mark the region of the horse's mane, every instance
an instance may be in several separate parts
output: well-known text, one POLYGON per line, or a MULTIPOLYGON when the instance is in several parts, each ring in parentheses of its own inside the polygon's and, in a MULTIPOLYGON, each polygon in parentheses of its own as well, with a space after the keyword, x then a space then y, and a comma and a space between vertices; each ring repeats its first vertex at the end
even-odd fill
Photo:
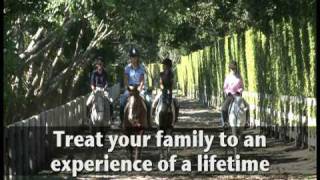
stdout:
MULTIPOLYGON (((141 107, 146 108, 142 101, 143 101, 142 96, 141 98, 139 94, 132 94, 134 95, 130 95, 128 99, 128 102, 125 108, 125 112, 129 112, 127 111, 128 109, 128 107, 129 109, 131 105, 133 109, 133 111, 138 112, 139 108, 142 109, 141 107), (130 104, 131 102, 130 103, 131 98, 135 98, 134 104, 130 104)), ((139 114, 141 111, 140 109, 139 114)))
MULTIPOLYGON (((246 108, 247 104, 245 100, 241 97, 237 96, 238 97, 235 97, 233 101, 234 101, 237 106, 237 108, 240 108, 242 110, 246 110, 241 108, 246 108), (240 106, 243 104, 245 107, 240 106)), ((231 110, 234 108, 233 106, 231 110)))

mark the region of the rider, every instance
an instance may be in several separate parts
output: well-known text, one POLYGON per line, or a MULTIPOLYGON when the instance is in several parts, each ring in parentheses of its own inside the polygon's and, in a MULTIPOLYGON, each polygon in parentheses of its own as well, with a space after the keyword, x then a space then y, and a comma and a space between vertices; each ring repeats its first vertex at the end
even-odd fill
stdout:
POLYGON ((145 75, 145 71, 144 66, 141 65, 139 61, 139 53, 137 49, 132 47, 129 51, 130 62, 125 68, 124 81, 125 91, 120 98, 120 118, 122 123, 123 118, 124 110, 129 94, 128 89, 127 91, 128 86, 137 86, 140 93, 140 96, 144 97, 144 91, 145 75))
MULTIPOLYGON (((163 70, 164 71, 160 72, 160 87, 162 91, 168 90, 169 99, 170 103, 172 99, 174 104, 176 116, 175 117, 175 121, 177 120, 178 110, 178 106, 176 100, 172 98, 173 85, 173 81, 174 75, 172 71, 172 60, 168 58, 167 58, 162 61, 163 66, 163 70)), ((156 107, 160 98, 161 94, 163 94, 164 93, 159 93, 155 98, 152 105, 152 114, 156 113, 155 112, 156 107)))
MULTIPOLYGON (((89 112, 92 104, 92 100, 94 96, 94 91, 95 91, 97 87, 105 89, 108 85, 107 80, 107 74, 104 68, 103 67, 103 59, 102 57, 98 57, 95 63, 96 68, 91 74, 90 82, 90 86, 92 91, 87 101, 87 112, 89 112)), ((113 108, 112 101, 113 101, 111 97, 109 97, 109 95, 107 91, 105 91, 104 94, 109 100, 110 104, 110 114, 112 118, 113 116, 113 108)), ((89 115, 89 113, 88 113, 88 117, 89 115)))
POLYGON ((241 95, 243 91, 243 83, 242 78, 238 70, 238 69, 236 61, 232 61, 229 65, 230 72, 226 77, 224 83, 224 92, 226 96, 224 103, 222 105, 222 109, 221 107, 222 113, 222 123, 224 124, 228 123, 228 111, 229 107, 233 101, 235 95, 236 96, 241 96, 241 95))

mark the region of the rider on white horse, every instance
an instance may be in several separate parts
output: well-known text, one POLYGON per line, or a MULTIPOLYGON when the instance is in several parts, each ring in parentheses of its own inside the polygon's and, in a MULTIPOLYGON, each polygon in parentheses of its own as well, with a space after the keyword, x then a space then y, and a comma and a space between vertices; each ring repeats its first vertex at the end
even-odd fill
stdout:
POLYGON ((224 83, 224 92, 226 96, 224 103, 222 105, 222 109, 221 107, 222 113, 222 122, 223 126, 230 122, 228 120, 228 111, 229 107, 232 103, 234 98, 234 96, 241 96, 244 86, 243 88, 243 83, 242 78, 238 70, 238 69, 236 61, 232 61, 229 65, 230 72, 226 77, 224 83))
MULTIPOLYGON (((91 74, 90 82, 90 86, 92 91, 88 98, 86 103, 87 107, 87 112, 90 112, 94 96, 94 93, 97 88, 107 89, 105 88, 108 86, 107 79, 107 74, 103 67, 103 64, 102 57, 98 57, 96 62, 95 63, 96 68, 91 74)), ((111 97, 109 97, 109 93, 106 91, 104 91, 104 96, 109 100, 110 104, 110 114, 112 118, 113 116, 113 107, 112 103, 113 101, 111 97)), ((90 114, 91 113, 87 113, 89 117, 90 114)))

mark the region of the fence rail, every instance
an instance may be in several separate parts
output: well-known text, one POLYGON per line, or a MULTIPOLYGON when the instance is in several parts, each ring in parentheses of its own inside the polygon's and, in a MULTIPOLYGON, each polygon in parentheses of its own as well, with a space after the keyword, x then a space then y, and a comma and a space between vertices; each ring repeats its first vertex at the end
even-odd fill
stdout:
MULTIPOLYGON (((87 124, 86 105, 86 100, 89 95, 84 95, 73 100, 65 104, 48 110, 24 120, 8 125, 5 130, 5 178, 9 180, 13 176, 32 174, 41 169, 45 164, 48 159, 48 141, 47 136, 49 127, 75 127, 87 124)), ((115 100, 120 96, 120 84, 118 83, 111 87, 109 92, 112 98, 115 100)))
MULTIPOLYGON (((43 167, 49 158, 47 152, 50 151, 47 136, 49 127, 75 127, 88 124, 85 105, 88 95, 84 95, 73 100, 63 105, 48 110, 24 120, 8 125, 5 130, 5 176, 7 180, 12 176, 35 173, 43 167)), ((246 100, 248 100, 250 107, 250 124, 254 127, 258 127, 262 125, 268 127, 273 131, 278 133, 280 127, 285 125, 289 127, 282 135, 296 140, 299 134, 299 126, 305 126, 307 129, 307 140, 308 146, 316 148, 316 119, 314 115, 316 110, 316 100, 313 98, 307 98, 291 96, 280 96, 280 108, 272 106, 275 98, 271 95, 248 92, 244 92, 243 95, 246 100), (301 107, 304 109, 302 112, 301 107), (286 122, 286 124, 281 123, 286 122)), ((210 98, 205 95, 194 92, 187 95, 192 98, 198 97, 204 103, 211 106, 220 107, 222 101, 222 97, 211 96, 210 98)), ((110 88, 110 95, 115 100, 119 98, 120 94, 120 84, 117 84, 110 88)))
MULTIPOLYGON (((315 98, 310 98, 295 96, 288 96, 284 95, 280 96, 274 96, 270 94, 265 94, 254 92, 248 92, 243 92, 243 97, 248 101, 250 108, 250 127, 264 127, 272 131, 273 133, 278 134, 284 138, 289 138, 297 141, 301 133, 301 129, 306 129, 307 133, 307 137, 301 141, 307 144, 309 148, 316 148, 317 144, 316 135, 316 117, 315 115, 317 103, 315 98)), ((196 91, 189 91, 186 95, 190 98, 199 98, 201 102, 209 106, 217 107, 221 107, 221 106, 223 100, 222 96, 213 96, 209 97, 204 90, 204 94, 200 94, 196 91)))

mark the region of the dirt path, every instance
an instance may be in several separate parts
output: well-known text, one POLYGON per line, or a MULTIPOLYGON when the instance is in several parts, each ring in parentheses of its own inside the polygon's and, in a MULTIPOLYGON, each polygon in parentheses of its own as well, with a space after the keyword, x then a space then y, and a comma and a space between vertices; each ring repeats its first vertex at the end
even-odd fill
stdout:
MULTIPOLYGON (((247 148, 240 152, 241 158, 248 159, 255 159, 259 160, 266 159, 270 161, 270 171, 264 174, 240 175, 235 174, 231 175, 227 173, 205 173, 193 171, 188 173, 178 170, 173 173, 171 172, 160 172, 156 169, 151 172, 143 172, 139 173, 135 172, 123 174, 98 173, 97 175, 88 174, 84 173, 77 178, 80 179, 94 179, 98 178, 105 179, 105 178, 112 179, 316 179, 316 152, 305 149, 300 150, 295 148, 293 143, 285 143, 273 138, 267 138, 267 148, 258 148, 252 149, 247 148)), ((191 133, 193 128, 202 129, 206 129, 208 133, 216 134, 222 131, 220 127, 220 112, 216 110, 210 109, 201 104, 197 101, 183 98, 179 98, 180 106, 181 104, 178 123, 177 123, 175 128, 180 129, 189 128, 191 133)), ((199 148, 172 148, 170 154, 178 154, 178 160, 189 159, 193 163, 192 170, 196 165, 196 160, 197 155, 203 153, 203 149, 199 148)), ((159 159, 159 152, 157 148, 148 147, 142 151, 142 159, 151 159, 155 164, 159 159)), ((81 159, 94 159, 94 157, 102 157, 105 152, 97 152, 88 154, 87 150, 84 152, 73 153, 74 158, 81 159)), ((123 148, 119 148, 109 155, 110 159, 122 159, 127 156, 127 151, 123 148)), ((225 154, 226 149, 219 147, 211 148, 207 154, 214 154, 221 155, 225 154)), ((244 132, 247 134, 259 134, 259 129, 249 129, 244 132)), ((67 157, 67 154, 63 157, 59 157, 62 159, 67 157)), ((67 175, 61 173, 62 178, 67 175)))

